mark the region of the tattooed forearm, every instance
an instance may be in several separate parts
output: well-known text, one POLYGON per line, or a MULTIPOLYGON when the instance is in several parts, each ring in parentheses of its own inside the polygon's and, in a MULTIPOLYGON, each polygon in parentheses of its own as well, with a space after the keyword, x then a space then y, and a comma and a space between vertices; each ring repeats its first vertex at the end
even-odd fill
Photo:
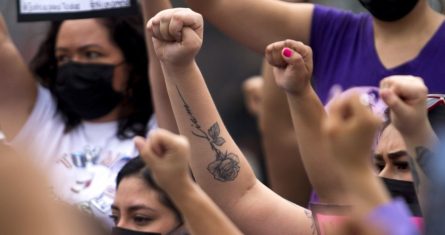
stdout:
POLYGON ((434 153, 427 148, 422 146, 419 146, 415 148, 416 156, 416 161, 418 165, 425 175, 426 176, 429 178, 432 171, 432 161, 434 157, 434 153))
POLYGON ((307 216, 307 218, 311 220, 311 228, 310 228, 312 232, 310 233, 313 235, 317 235, 317 232, 314 219, 311 211, 305 209, 304 211, 306 216, 307 216))
POLYGON ((421 179, 419 175, 418 168, 424 173, 425 176, 429 178, 432 171, 431 169, 432 167, 431 163, 434 156, 433 152, 431 151, 427 148, 422 146, 417 146, 419 147, 415 147, 415 162, 412 157, 408 158, 411 171, 415 188, 418 193, 421 183, 421 179), (418 167, 417 169, 416 165, 416 163, 418 167))
POLYGON ((208 165, 207 169, 213 176, 217 180, 223 182, 229 181, 233 181, 238 175, 240 169, 238 156, 236 154, 226 151, 220 149, 226 142, 224 138, 220 136, 220 129, 219 125, 216 121, 207 131, 203 130, 196 117, 194 116, 190 107, 187 103, 180 91, 178 87, 176 87, 179 95, 182 101, 184 107, 189 117, 191 123, 192 133, 196 137, 204 139, 209 143, 210 147, 215 154, 215 160, 208 165))
POLYGON ((416 191, 419 192, 419 188, 421 183, 419 175, 417 171, 416 166, 411 156, 410 158, 409 156, 408 160, 411 171, 412 176, 414 185, 416 191))

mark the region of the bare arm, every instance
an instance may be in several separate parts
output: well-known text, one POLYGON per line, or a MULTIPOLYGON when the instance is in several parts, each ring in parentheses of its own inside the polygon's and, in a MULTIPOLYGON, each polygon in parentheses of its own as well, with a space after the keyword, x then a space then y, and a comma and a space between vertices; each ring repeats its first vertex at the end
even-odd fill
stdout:
POLYGON ((407 146, 408 153, 410 157, 410 165, 417 194, 422 210, 424 210, 426 205, 426 193, 430 183, 428 175, 430 173, 423 163, 431 160, 430 158, 434 157, 431 151, 436 146, 438 142, 437 138, 427 118, 426 101, 428 90, 422 79, 410 76, 392 76, 382 80, 380 85, 381 89, 380 93, 382 98, 391 110, 391 121, 401 134, 407 146))
POLYGON ((188 188, 181 193, 175 194, 172 199, 184 216, 190 232, 194 235, 205 235, 209 234, 220 235, 233 235, 242 234, 239 230, 233 223, 204 192, 199 186, 194 183, 190 182, 191 183, 184 188, 188 188))
POLYGON ((312 219, 304 209, 289 202, 280 197, 267 188, 258 181, 245 158, 229 134, 222 121, 215 106, 194 58, 202 43, 202 18, 189 10, 175 10, 165 11, 150 21, 155 32, 160 28, 170 28, 169 32, 160 32, 154 34, 155 47, 165 75, 169 95, 180 133, 188 138, 192 147, 191 167, 198 183, 208 194, 240 228, 244 233, 251 234, 312 234, 312 219), (170 23, 169 27, 162 26, 170 23))
POLYGON ((331 168, 336 168, 339 177, 339 181, 345 185, 345 191, 343 197, 346 198, 348 204, 353 205, 354 211, 357 215, 365 216, 379 206, 389 202, 390 198, 389 194, 380 180, 376 176, 370 160, 372 145, 377 131, 382 121, 372 113, 367 104, 362 102, 359 95, 355 94, 349 96, 336 98, 332 103, 329 117, 324 120, 322 127, 323 136, 326 140, 329 151, 333 154, 336 160, 331 166, 331 168))
POLYGON ((193 9, 202 14, 213 24, 229 36, 240 42, 244 45, 260 53, 264 53, 264 48, 270 43, 287 39, 293 39, 308 43, 309 41, 313 10, 314 5, 306 3, 291 3, 273 0, 186 0, 193 9))
POLYGON ((189 167, 190 151, 190 145, 186 138, 176 135, 164 130, 160 129, 150 134, 149 140, 139 138, 135 141, 143 159, 145 160, 152 171, 157 182, 167 193, 181 213, 186 223, 188 231, 195 235, 205 235, 212 234, 231 235, 242 234, 227 217, 190 177, 189 167))
POLYGON ((298 145, 286 95, 275 83, 273 75, 272 66, 265 61, 263 65, 263 76, 264 82, 262 98, 262 105, 260 112, 259 118, 262 134, 262 142, 265 154, 268 178, 272 189, 277 193, 287 199, 301 206, 306 206, 308 202, 311 189, 299 152, 298 145))
MULTIPOLYGON (((169 130, 175 133, 178 133, 178 129, 174 117, 169 98, 167 92, 163 73, 158 59, 156 56, 149 31, 145 30, 145 23, 144 26, 144 30, 146 33, 146 39, 149 58, 149 80, 156 119, 159 127, 169 130)), ((147 23, 149 19, 157 14, 158 12, 172 7, 170 0, 143 0, 140 2, 144 18, 144 22, 147 23)))
POLYGON ((5 23, 1 14, 0 15, 0 128, 5 134, 8 139, 13 139, 20 130, 28 118, 36 101, 37 91, 37 87, 32 75, 9 36, 5 23))
POLYGON ((274 43, 268 46, 266 50, 266 58, 274 67, 274 74, 277 85, 283 89, 286 93, 289 105, 298 145, 303 163, 310 181, 321 201, 327 203, 341 203, 344 198, 343 193, 344 188, 339 178, 339 173, 337 169, 331 165, 336 161, 327 148, 322 132, 321 125, 326 117, 324 107, 310 84, 310 79, 312 75, 312 52, 310 48, 302 43, 291 40, 287 40, 274 43))

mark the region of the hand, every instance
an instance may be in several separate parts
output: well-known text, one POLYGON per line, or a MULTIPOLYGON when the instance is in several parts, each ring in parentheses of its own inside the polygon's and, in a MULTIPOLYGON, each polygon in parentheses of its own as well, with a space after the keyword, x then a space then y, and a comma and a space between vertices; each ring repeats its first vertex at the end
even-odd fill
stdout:
POLYGON ((256 117, 259 116, 262 97, 264 81, 263 81, 262 77, 258 76, 254 76, 254 77, 249 78, 243 82, 242 87, 243 92, 245 100, 245 104, 250 114, 256 117))
POLYGON ((201 47, 203 39, 203 19, 201 15, 189 9, 181 8, 177 8, 175 9, 168 9, 160 12, 149 21, 147 25, 150 34, 152 35, 155 52, 161 62, 172 65, 179 66, 192 62, 199 51, 201 47))
POLYGON ((291 40, 287 40, 274 43, 267 46, 265 55, 267 60, 274 68, 274 73, 276 84, 288 93, 295 95, 300 95, 310 87, 310 81, 313 69, 312 52, 311 48, 302 43, 291 40))
POLYGON ((331 150, 335 157, 342 167, 346 167, 345 173, 355 169, 361 170, 366 168, 371 169, 369 158, 376 132, 381 123, 381 119, 374 115, 365 100, 361 98, 358 94, 353 94, 349 96, 334 98, 330 107, 329 115, 325 120, 323 124, 323 131, 331 150))
POLYGON ((146 140, 140 137, 135 138, 135 144, 139 151, 141 156, 150 168, 156 181, 160 186, 162 188, 168 192, 179 189, 187 180, 191 180, 189 173, 190 146, 188 141, 185 137, 177 135, 165 130, 159 129, 150 134, 146 140))
POLYGON ((401 134, 408 137, 416 136, 419 132, 418 127, 430 127, 427 117, 426 101, 428 90, 421 78, 410 76, 392 76, 384 79, 380 82, 380 94, 382 99, 388 106, 391 112, 390 115, 391 121, 401 134))

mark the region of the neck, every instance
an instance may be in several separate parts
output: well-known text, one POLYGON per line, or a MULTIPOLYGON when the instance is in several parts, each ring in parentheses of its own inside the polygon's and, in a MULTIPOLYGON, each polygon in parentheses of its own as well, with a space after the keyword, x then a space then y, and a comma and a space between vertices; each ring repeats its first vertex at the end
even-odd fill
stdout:
POLYGON ((429 5, 427 1, 420 0, 416 6, 408 15, 401 19, 393 22, 389 22, 381 21, 375 18, 373 19, 374 27, 375 37, 388 38, 396 37, 401 38, 418 34, 422 32, 429 31, 434 33, 438 26, 443 20, 443 16, 432 9, 429 5))

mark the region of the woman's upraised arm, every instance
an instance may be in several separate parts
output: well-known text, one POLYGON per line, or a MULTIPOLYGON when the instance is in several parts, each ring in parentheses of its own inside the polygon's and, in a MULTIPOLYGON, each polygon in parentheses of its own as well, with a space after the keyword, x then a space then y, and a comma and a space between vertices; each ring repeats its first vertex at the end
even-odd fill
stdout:
POLYGON ((10 38, 7 27, 1 14, 0 15, 0 130, 4 132, 6 136, 10 140, 15 137, 27 120, 32 110, 36 100, 37 92, 37 86, 32 74, 10 38))
POLYGON ((194 176, 198 183, 244 233, 249 234, 313 234, 313 222, 310 212, 285 200, 260 183, 256 178, 251 168, 240 150, 229 134, 220 117, 198 67, 194 59, 202 44, 203 28, 203 20, 200 15, 188 9, 172 9, 161 12, 149 21, 149 29, 153 34, 155 50, 164 72, 168 92, 180 133, 189 139, 191 146, 191 165, 194 176))
POLYGON ((266 162, 268 178, 271 188, 277 193, 299 205, 306 206, 308 202, 311 191, 311 186, 306 173, 301 157, 295 132, 299 130, 294 129, 286 94, 276 85, 273 74, 273 67, 266 62, 263 64, 263 77, 264 83, 263 87, 262 102, 259 118, 262 136, 262 141, 266 162))
POLYGON ((408 154, 410 157, 410 166, 417 194, 420 204, 422 210, 425 210, 427 204, 426 199, 426 194, 431 182, 428 176, 431 172, 428 171, 428 166, 434 157, 433 150, 438 143, 438 139, 432 128, 427 116, 426 101, 428 90, 421 78, 410 76, 391 76, 382 80, 380 84, 380 90, 381 96, 390 109, 390 116, 392 124, 399 130, 407 146, 408 154))
POLYGON ((292 3, 272 0, 187 0, 190 6, 196 11, 200 13, 213 24, 225 33, 240 42, 244 45, 260 53, 264 53, 264 50, 267 45, 273 42, 284 40, 289 38, 309 43, 310 32, 314 5, 306 3, 292 3))
POLYGON ((164 77, 159 60, 156 56, 153 46, 152 38, 149 31, 145 30, 145 26, 149 19, 151 18, 161 11, 172 7, 170 0, 142 0, 140 2, 144 18, 144 28, 148 53, 149 57, 149 82, 151 90, 153 106, 154 106, 156 120, 159 127, 169 130, 175 133, 179 133, 177 128, 170 102, 167 92, 164 77))

